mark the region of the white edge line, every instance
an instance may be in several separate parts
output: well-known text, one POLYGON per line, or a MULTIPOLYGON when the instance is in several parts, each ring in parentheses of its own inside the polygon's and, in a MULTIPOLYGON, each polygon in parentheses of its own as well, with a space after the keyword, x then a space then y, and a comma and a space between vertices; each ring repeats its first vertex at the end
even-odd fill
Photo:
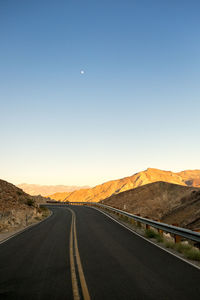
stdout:
POLYGON ((196 265, 191 262, 190 262, 179 256, 166 249, 162 247, 157 244, 156 244, 152 241, 148 239, 131 229, 125 225, 121 223, 117 220, 106 213, 97 208, 91 206, 91 208, 95 209, 97 210, 111 219, 128 230, 134 234, 145 240, 150 243, 166 252, 172 255, 186 263, 198 269, 199 271, 200 269, 200 267, 196 265))
POLYGON ((50 215, 44 219, 36 223, 30 225, 17 232, 10 236, 6 238, 1 241, 0 240, 0 245, 6 242, 12 238, 13 238, 18 235, 19 235, 32 227, 36 226, 37 225, 38 225, 46 220, 53 215, 53 212, 51 211, 50 215))

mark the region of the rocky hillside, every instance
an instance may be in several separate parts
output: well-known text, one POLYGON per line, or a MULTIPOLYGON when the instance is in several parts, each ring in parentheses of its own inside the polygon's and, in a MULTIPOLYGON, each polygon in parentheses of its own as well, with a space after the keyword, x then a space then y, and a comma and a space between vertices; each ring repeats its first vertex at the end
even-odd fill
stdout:
POLYGON ((182 227, 186 227, 192 229, 200 229, 200 190, 198 191, 193 191, 187 195, 181 198, 180 205, 178 206, 174 209, 165 214, 162 218, 163 222, 170 223, 168 224, 177 223, 182 227))
POLYGON ((78 187, 80 186, 74 186, 56 185, 43 185, 31 184, 23 183, 16 186, 18 186, 18 187, 24 191, 24 192, 34 196, 34 195, 38 195, 47 196, 47 195, 59 192, 74 192, 72 191, 88 188, 88 186, 78 187))
POLYGON ((83 190, 83 189, 69 193, 56 193, 49 196, 53 199, 63 201, 72 201, 70 202, 79 201, 92 201, 97 202, 109 197, 112 195, 116 194, 150 183, 161 181, 172 183, 185 186, 189 186, 200 187, 200 170, 189 171, 185 171, 177 173, 174 173, 170 171, 165 171, 157 169, 150 168, 146 170, 135 174, 131 176, 116 180, 111 181, 98 185, 93 188, 83 190))
POLYGON ((148 217, 152 219, 158 219, 162 221, 170 224, 177 223, 179 226, 184 227, 192 228, 192 229, 200 227, 200 189, 191 187, 184 186, 163 182, 157 182, 149 184, 114 195, 102 201, 104 204, 113 206, 120 209, 125 210, 134 214, 139 214, 144 217, 148 217))
POLYGON ((34 222, 38 220, 43 217, 43 211, 38 208, 38 202, 44 201, 44 198, 40 196, 38 197, 33 197, 25 193, 21 189, 17 187, 12 184, 2 180, 0 180, 0 231, 7 231, 16 227, 22 227, 34 222))

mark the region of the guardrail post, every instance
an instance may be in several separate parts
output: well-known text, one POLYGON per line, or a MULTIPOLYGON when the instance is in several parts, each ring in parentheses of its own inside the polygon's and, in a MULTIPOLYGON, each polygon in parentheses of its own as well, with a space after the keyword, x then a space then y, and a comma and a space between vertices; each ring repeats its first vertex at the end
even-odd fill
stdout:
MULTIPOLYGON (((181 236, 180 236, 176 234, 174 234, 174 239, 175 243, 177 243, 181 242, 181 236)), ((176 223, 171 224, 174 226, 178 226, 178 224, 176 223)))
MULTIPOLYGON (((140 221, 136 221, 137 227, 141 227, 141 222, 140 221)), ((140 214, 136 214, 136 216, 140 216, 140 214)))
MULTIPOLYGON (((160 235, 163 235, 163 230, 158 228, 157 230, 160 235)), ((161 222, 160 220, 156 220, 154 221, 161 222)))
MULTIPOLYGON (((200 251, 200 242, 196 242, 195 244, 194 242, 194 246, 198 248, 200 251)), ((199 228, 197 229, 193 229, 193 231, 198 232, 200 233, 200 229, 199 228)))
POLYGON ((174 235, 174 239, 175 243, 177 243, 181 242, 181 236, 177 235, 174 235))
POLYGON ((145 225, 147 231, 148 230, 150 229, 150 225, 148 224, 145 225))
MULTIPOLYGON (((149 224, 145 224, 146 231, 147 230, 151 229, 150 228, 150 225, 149 224)), ((146 219, 148 219, 148 216, 145 216, 146 219)))

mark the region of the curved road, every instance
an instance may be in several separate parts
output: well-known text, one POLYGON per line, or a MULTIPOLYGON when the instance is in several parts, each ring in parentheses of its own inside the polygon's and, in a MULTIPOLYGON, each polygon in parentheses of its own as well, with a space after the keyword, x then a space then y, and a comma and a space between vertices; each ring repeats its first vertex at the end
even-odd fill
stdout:
POLYGON ((0 245, 0 299, 80 299, 112 300, 118 299, 123 300, 136 299, 140 300, 145 299, 200 299, 200 271, 188 264, 171 255, 132 233, 95 209, 82 206, 70 206, 71 211, 65 207, 52 207, 53 215, 44 221, 0 245))

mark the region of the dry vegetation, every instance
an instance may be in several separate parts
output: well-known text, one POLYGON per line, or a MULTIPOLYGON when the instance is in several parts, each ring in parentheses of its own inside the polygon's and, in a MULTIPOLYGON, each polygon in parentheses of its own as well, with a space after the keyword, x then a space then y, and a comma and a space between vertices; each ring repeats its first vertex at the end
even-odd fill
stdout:
POLYGON ((198 248, 186 241, 177 243, 175 243, 172 239, 164 237, 163 235, 156 232, 156 231, 152 229, 148 229, 145 231, 145 235, 147 238, 154 239, 158 242, 163 244, 166 248, 169 248, 174 250, 182 254, 183 254, 184 257, 193 260, 200 261, 200 252, 198 248))

